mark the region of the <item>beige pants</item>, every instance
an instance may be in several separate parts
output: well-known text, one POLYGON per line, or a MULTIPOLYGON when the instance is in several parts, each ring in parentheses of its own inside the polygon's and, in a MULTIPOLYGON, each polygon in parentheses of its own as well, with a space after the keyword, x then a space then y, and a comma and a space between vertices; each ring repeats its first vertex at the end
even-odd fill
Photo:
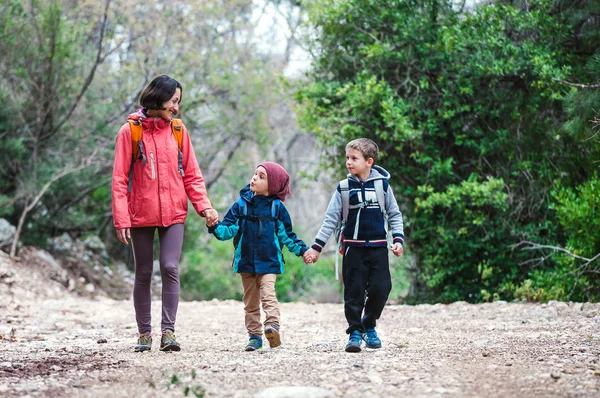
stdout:
POLYGON ((245 324, 249 335, 263 336, 263 331, 260 319, 261 315, 260 308, 262 302, 262 309, 266 316, 264 326, 276 326, 279 330, 280 310, 279 312, 278 302, 275 291, 276 274, 263 274, 241 273, 242 283, 244 294, 243 298, 245 314, 245 324))

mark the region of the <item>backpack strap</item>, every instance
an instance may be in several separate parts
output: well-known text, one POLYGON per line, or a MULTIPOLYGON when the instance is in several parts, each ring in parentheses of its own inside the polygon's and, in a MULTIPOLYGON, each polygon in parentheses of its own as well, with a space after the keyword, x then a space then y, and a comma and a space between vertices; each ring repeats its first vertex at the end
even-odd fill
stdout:
MULTIPOLYGON (((343 230, 347 221, 349 212, 349 179, 344 179, 339 182, 341 196, 342 202, 342 218, 337 230, 336 235, 337 239, 338 249, 343 256, 345 250, 343 246, 343 230)), ((339 281, 339 256, 335 255, 335 279, 339 281)))
POLYGON ((348 217, 349 211, 349 183, 348 179, 345 179, 339 182, 342 200, 342 225, 346 223, 348 217))
POLYGON ((275 221, 278 220, 280 205, 281 205, 281 201, 279 198, 275 198, 272 203, 271 206, 271 216, 275 221))
POLYGON ((133 175, 134 169, 134 164, 137 159, 141 157, 145 166, 147 161, 144 151, 142 139, 143 131, 141 122, 138 120, 128 120, 130 127, 131 138, 132 148, 132 157, 128 181, 128 192, 131 192, 132 188, 133 175))
POLYGON ((236 249, 238 245, 242 235, 243 230, 245 226, 245 218, 247 215, 247 206, 245 200, 241 197, 239 197, 237 202, 239 211, 239 217, 238 215, 239 223, 239 228, 237 233, 233 240, 234 249, 235 247, 236 249))
MULTIPOLYGON (((138 120, 127 120, 130 126, 132 149, 132 159, 129 173, 128 184, 128 192, 131 192, 132 186, 135 161, 141 158, 145 166, 147 162, 147 159, 144 150, 142 138, 143 132, 142 123, 138 120)), ((171 127, 173 135, 177 142, 178 148, 178 172, 183 178, 185 175, 183 168, 183 155, 182 151, 183 141, 183 124, 181 119, 171 119, 171 127)))
POLYGON ((383 186, 383 179, 378 179, 374 181, 374 185, 376 194, 377 201, 379 205, 381 211, 384 217, 384 227, 386 234, 388 244, 391 248, 393 239, 390 239, 389 228, 389 221, 387 212, 386 207, 386 203, 385 194, 383 186))
POLYGON ((171 122, 172 131, 178 145, 178 171, 183 178, 185 175, 183 168, 183 155, 182 151, 183 139, 183 124, 181 119, 172 119, 171 122))
POLYGON ((238 202, 239 213, 238 217, 240 221, 238 233, 234 239, 234 247, 236 247, 242 235, 245 225, 245 220, 251 220, 249 221, 259 222, 259 238, 262 233, 262 221, 273 221, 276 223, 278 219, 281 200, 277 198, 272 201, 271 208, 271 215, 268 217, 262 217, 254 215, 247 215, 247 205, 245 200, 241 197, 239 197, 238 202))

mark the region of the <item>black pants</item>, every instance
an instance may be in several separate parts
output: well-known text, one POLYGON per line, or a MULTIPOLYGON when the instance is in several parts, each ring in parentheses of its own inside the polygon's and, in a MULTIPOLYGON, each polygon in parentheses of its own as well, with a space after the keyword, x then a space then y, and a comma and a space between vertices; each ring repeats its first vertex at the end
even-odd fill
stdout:
POLYGON ((347 247, 343 262, 344 302, 345 316, 350 327, 345 331, 349 334, 355 330, 363 332, 368 328, 376 327, 376 320, 380 317, 389 296, 392 287, 387 247, 374 248, 370 247, 347 247))

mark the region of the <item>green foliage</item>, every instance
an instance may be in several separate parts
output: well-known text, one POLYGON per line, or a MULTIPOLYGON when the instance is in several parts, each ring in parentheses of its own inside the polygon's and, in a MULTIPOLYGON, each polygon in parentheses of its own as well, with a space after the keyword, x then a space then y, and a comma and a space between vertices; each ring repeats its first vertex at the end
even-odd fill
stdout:
POLYGON ((217 241, 215 238, 199 250, 185 253, 181 262, 180 281, 183 299, 190 300, 233 299, 240 300, 242 296, 241 282, 237 276, 232 270, 233 247, 230 243, 217 241))
MULTIPOLYGON (((181 375, 177 373, 173 373, 170 378, 166 386, 166 390, 168 391, 172 388, 177 389, 181 389, 182 394, 186 397, 191 396, 198 398, 204 397, 206 393, 206 389, 201 385, 200 385, 196 379, 197 374, 194 368, 190 373, 190 375, 181 375)), ((155 389, 155 385, 151 384, 150 387, 155 389)))
POLYGON ((587 181, 583 184, 574 188, 568 188, 560 185, 553 191, 553 195, 557 202, 554 206, 557 212, 557 217, 568 237, 566 246, 576 254, 585 257, 591 258, 600 252, 600 216, 600 180, 597 174, 594 174, 591 179, 587 181))
POLYGON ((473 175, 459 185, 449 185, 444 192, 434 192, 432 187, 420 187, 421 197, 415 198, 415 207, 412 239, 417 243, 415 248, 421 256, 421 277, 428 290, 438 301, 447 302, 461 300, 478 301, 481 289, 494 290, 507 278, 511 278, 511 266, 506 249, 508 203, 503 181, 491 178, 481 182, 477 176, 473 175))
MULTIPOLYGON (((503 2, 482 4, 466 14, 458 12, 450 1, 391 1, 352 0, 341 2, 307 1, 310 22, 318 32, 311 46, 317 55, 310 83, 298 90, 300 124, 314 132, 323 145, 342 153, 346 141, 362 136, 374 139, 381 148, 381 164, 391 172, 394 189, 410 225, 405 232, 422 270, 419 297, 428 301, 481 300, 482 290, 490 297, 512 298, 516 286, 528 278, 531 268, 517 265, 526 261, 527 252, 511 252, 511 246, 524 239, 544 243, 564 233, 550 207, 550 194, 558 178, 569 188, 586 180, 600 158, 598 149, 582 141, 581 122, 569 125, 564 103, 573 97, 573 89, 559 82, 581 72, 582 57, 574 58, 567 44, 576 27, 550 0, 530 1, 526 10, 503 2)), ((541 272, 553 272, 559 261, 553 258, 543 264, 541 272)), ((343 164, 333 155, 328 164, 341 171, 343 164)), ((597 94, 589 93, 588 105, 598 100, 597 94)))
POLYGON ((590 180, 581 185, 574 188, 567 188, 559 184, 553 192, 556 203, 552 206, 556 211, 558 219, 566 235, 566 243, 565 248, 569 253, 564 252, 549 248, 545 248, 545 256, 552 255, 557 266, 551 269, 532 270, 530 278, 522 283, 514 292, 515 296, 533 300, 551 300, 596 301, 600 300, 600 262, 597 257, 600 253, 600 236, 598 232, 600 225, 598 217, 600 213, 600 180, 595 173, 590 180))

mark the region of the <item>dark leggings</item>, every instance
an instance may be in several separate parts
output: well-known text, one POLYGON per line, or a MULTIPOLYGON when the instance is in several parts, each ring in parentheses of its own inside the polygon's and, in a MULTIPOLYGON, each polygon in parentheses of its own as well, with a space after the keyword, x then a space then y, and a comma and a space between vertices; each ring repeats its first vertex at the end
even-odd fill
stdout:
POLYGON ((133 250, 135 267, 135 279, 133 293, 133 299, 139 333, 151 333, 151 288, 153 269, 153 245, 155 232, 158 228, 160 249, 160 268, 162 280, 162 313, 161 330, 169 329, 175 331, 174 327, 180 294, 179 271, 179 263, 183 240, 184 224, 175 224, 168 227, 147 227, 131 228, 131 238, 133 250))

